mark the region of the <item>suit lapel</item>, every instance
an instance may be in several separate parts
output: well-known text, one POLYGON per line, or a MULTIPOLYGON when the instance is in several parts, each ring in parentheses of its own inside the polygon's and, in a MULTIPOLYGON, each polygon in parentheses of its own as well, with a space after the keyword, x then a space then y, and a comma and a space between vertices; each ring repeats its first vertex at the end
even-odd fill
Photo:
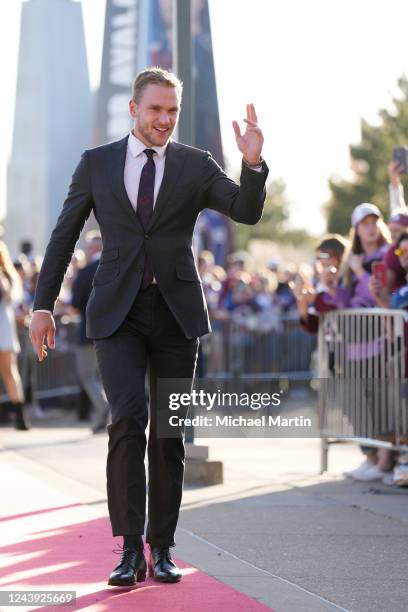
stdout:
POLYGON ((178 180, 185 161, 186 149, 178 143, 172 141, 167 145, 166 154, 165 167, 162 181, 154 208, 152 217, 146 229, 150 230, 157 221, 163 211, 168 200, 178 180))
POLYGON ((131 203, 127 194, 124 182, 124 170, 125 166, 128 140, 128 135, 125 138, 112 144, 110 162, 110 176, 111 186, 113 191, 122 205, 123 208, 136 224, 143 231, 142 225, 131 203))

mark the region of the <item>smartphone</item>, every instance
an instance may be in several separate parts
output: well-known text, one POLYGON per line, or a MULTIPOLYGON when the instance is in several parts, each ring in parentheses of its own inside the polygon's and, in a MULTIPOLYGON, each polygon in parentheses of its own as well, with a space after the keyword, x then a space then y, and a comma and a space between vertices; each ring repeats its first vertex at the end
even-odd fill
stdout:
POLYGON ((378 279, 383 286, 387 286, 387 272, 385 264, 382 262, 374 262, 372 268, 372 272, 374 276, 378 279))
POLYGON ((393 149, 393 161, 398 164, 400 168, 399 171, 402 174, 408 174, 408 148, 404 146, 402 147, 397 147, 393 149))

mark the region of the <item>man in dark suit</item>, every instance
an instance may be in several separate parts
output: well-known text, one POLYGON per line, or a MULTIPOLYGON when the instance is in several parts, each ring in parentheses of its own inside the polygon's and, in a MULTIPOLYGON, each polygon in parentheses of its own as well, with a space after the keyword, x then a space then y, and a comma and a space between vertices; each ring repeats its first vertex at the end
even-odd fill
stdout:
POLYGON ((86 219, 93 210, 102 234, 103 250, 87 306, 87 335, 94 340, 100 372, 112 415, 107 463, 108 504, 113 536, 124 536, 123 557, 110 576, 109 585, 128 585, 145 579, 146 569, 142 539, 145 523, 146 485, 144 463, 148 414, 145 392, 145 374, 148 366, 150 381, 150 425, 148 445, 149 475, 148 520, 146 539, 150 546, 149 571, 160 582, 178 582, 182 574, 172 560, 171 554, 181 501, 184 470, 184 446, 182 438, 160 438, 157 434, 157 380, 163 378, 194 379, 199 337, 211 331, 207 308, 192 249, 192 235, 198 215, 206 207, 219 211, 237 222, 256 224, 262 215, 268 169, 261 157, 263 139, 253 104, 247 105, 246 130, 242 135, 237 121, 233 123, 237 144, 243 156, 240 186, 227 177, 208 152, 170 140, 180 113, 182 85, 175 75, 153 67, 137 74, 129 107, 135 124, 131 133, 121 140, 85 152, 74 173, 68 195, 49 242, 38 282, 29 335, 41 361, 47 356, 45 338, 50 349, 55 347, 53 309, 65 272, 86 219))

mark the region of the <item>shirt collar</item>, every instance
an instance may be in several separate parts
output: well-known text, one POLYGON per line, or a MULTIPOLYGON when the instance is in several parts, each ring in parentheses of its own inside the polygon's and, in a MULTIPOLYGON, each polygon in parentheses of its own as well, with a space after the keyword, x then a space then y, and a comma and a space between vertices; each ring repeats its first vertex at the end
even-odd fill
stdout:
POLYGON ((159 158, 164 158, 166 152, 167 144, 161 147, 155 146, 149 147, 136 137, 134 135, 131 130, 129 134, 128 147, 132 156, 136 158, 139 155, 147 148, 153 149, 157 154, 159 158))

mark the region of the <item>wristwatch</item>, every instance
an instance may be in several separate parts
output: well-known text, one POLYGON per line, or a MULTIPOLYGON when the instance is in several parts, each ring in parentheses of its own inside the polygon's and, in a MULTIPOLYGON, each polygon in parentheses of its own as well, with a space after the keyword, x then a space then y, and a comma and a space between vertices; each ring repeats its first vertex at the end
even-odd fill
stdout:
POLYGON ((260 169, 264 160, 262 156, 260 156, 260 160, 258 163, 254 164, 252 164, 249 162, 243 157, 243 161, 249 168, 254 169, 260 169))

